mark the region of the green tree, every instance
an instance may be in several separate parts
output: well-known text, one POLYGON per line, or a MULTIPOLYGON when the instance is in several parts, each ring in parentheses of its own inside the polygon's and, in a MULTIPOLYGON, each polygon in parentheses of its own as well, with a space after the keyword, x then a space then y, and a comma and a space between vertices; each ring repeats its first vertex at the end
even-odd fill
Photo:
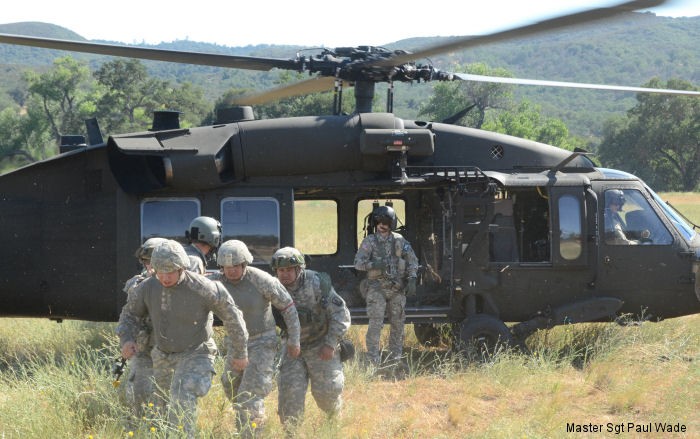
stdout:
POLYGON ((571 137, 565 124, 559 119, 542 116, 540 107, 524 99, 519 106, 512 111, 499 111, 497 116, 493 120, 485 122, 482 129, 524 138, 570 150, 576 147, 585 148, 586 144, 584 139, 571 137))
POLYGON ((0 169, 7 170, 48 157, 56 153, 56 146, 47 121, 40 107, 35 107, 22 115, 15 108, 9 107, 0 112, 0 169))
POLYGON ((91 98, 85 91, 85 82, 89 76, 89 69, 70 57, 55 59, 53 69, 45 73, 40 74, 30 71, 25 74, 25 78, 29 85, 29 93, 38 99, 44 114, 50 126, 54 139, 58 143, 62 134, 74 134, 83 131, 84 119, 91 116, 95 109, 94 105, 90 102, 91 98))
MULTIPOLYGON (((663 190, 674 190, 691 191, 697 189, 700 182, 700 98, 651 94, 637 94, 638 103, 627 112, 626 118, 612 119, 606 122, 603 140, 599 148, 600 159, 605 165, 634 173, 649 183, 663 190)), ((654 78, 643 86, 647 87, 692 90, 700 90, 683 79, 671 79, 665 84, 659 78, 654 78)))
MULTIPOLYGON (((471 81, 454 81, 452 82, 442 82, 435 85, 433 89, 433 94, 429 101, 419 110, 419 115, 424 116, 431 120, 440 121, 458 113, 474 103, 475 107, 455 124, 477 128, 481 128, 486 118, 486 111, 490 109, 509 109, 512 105, 512 85, 471 81)), ((493 69, 483 63, 476 63, 464 66, 457 66, 453 71, 480 75, 504 77, 512 77, 511 73, 504 69, 499 68, 493 69)))

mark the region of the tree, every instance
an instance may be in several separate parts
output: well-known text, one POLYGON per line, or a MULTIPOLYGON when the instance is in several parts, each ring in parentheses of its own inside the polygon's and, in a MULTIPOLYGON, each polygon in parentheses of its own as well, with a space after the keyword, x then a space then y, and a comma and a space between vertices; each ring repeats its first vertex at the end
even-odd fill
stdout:
POLYGON ((3 171, 9 169, 46 158, 54 153, 56 148, 48 123, 42 111, 37 107, 24 114, 20 114, 15 108, 9 107, 0 112, 0 163, 3 171))
MULTIPOLYGON (((421 107, 419 115, 425 116, 429 119, 438 121, 443 120, 463 110, 471 104, 476 105, 467 115, 462 117, 456 124, 460 125, 481 128, 484 123, 487 109, 506 109, 512 106, 512 85, 471 81, 455 81, 453 82, 442 82, 435 85, 433 89, 433 94, 428 103, 421 107)), ((512 73, 500 68, 492 69, 482 62, 462 67, 458 65, 454 71, 480 75, 507 77, 512 77, 512 73)))
POLYGON ((95 108, 90 101, 90 97, 81 89, 89 75, 88 68, 70 57, 55 59, 53 69, 40 75, 31 71, 26 73, 25 78, 29 85, 29 91, 31 95, 38 98, 44 114, 50 126, 54 139, 58 143, 62 134, 72 134, 83 131, 84 119, 91 116, 95 108))
POLYGON ((586 142, 582 139, 570 137, 568 128, 561 120, 542 116, 540 107, 524 99, 518 107, 512 111, 500 111, 494 120, 485 122, 482 129, 524 138, 570 150, 579 147, 583 148, 586 142))
MULTIPOLYGON (((606 122, 603 140, 599 148, 600 159, 607 166, 635 173, 649 183, 663 190, 674 190, 691 191, 697 189, 700 182, 700 99, 693 97, 646 94, 637 94, 637 105, 628 111, 626 118, 612 119, 606 122)), ((665 85, 659 78, 654 78, 643 86, 647 87, 692 90, 700 90, 684 80, 670 79, 665 85)))

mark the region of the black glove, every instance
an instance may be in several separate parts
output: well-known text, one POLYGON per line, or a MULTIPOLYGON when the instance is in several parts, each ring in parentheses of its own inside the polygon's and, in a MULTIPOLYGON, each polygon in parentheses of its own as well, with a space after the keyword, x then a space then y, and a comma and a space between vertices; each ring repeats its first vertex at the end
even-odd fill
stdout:
POLYGON ((408 281, 406 293, 407 296, 415 296, 416 294, 416 278, 409 278, 408 281))

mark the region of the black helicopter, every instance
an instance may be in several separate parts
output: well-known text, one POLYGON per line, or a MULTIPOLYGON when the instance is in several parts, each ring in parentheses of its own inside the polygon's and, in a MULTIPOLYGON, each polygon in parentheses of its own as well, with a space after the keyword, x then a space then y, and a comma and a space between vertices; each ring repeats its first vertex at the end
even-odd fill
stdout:
POLYGON ((224 239, 239 238, 248 243, 258 264, 266 264, 277 247, 294 245, 295 200, 320 200, 331 203, 337 211, 337 247, 332 254, 313 255, 313 268, 330 273, 335 287, 350 304, 354 323, 367 323, 362 301, 357 294, 361 280, 351 268, 358 244, 359 202, 401 199, 407 215, 402 231, 414 247, 422 265, 418 294, 407 303, 407 322, 417 324, 419 338, 427 339, 433 323, 457 323, 461 340, 509 338, 553 325, 609 319, 617 314, 645 312, 661 319, 700 312, 700 236, 635 175, 596 167, 583 151, 573 152, 519 138, 447 124, 399 119, 392 114, 391 84, 396 81, 471 80, 693 95, 699 92, 486 77, 452 73, 414 62, 432 55, 604 19, 641 8, 657 6, 663 1, 636 0, 607 8, 594 9, 488 35, 458 39, 415 53, 363 47, 328 49, 315 56, 278 59, 181 52, 0 34, 0 43, 254 70, 286 69, 318 75, 308 80, 241 100, 241 106, 221 112, 213 126, 180 129, 176 113, 158 112, 151 131, 110 136, 105 143, 94 121, 88 124, 89 143, 0 177, 0 315, 115 321, 125 300, 120 287, 135 271, 133 250, 151 235, 181 239, 191 219, 202 214, 221 219, 224 239), (335 90, 334 115, 256 120, 249 105, 320 90, 335 90), (375 83, 390 83, 387 113, 371 113, 375 83), (355 86, 356 113, 340 114, 343 85, 355 86), (510 329, 503 322, 519 322, 510 329))

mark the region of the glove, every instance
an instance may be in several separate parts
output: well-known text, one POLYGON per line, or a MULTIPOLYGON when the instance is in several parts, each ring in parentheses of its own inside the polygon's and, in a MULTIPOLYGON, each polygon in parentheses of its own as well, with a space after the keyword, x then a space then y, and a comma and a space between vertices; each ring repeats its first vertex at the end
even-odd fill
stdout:
POLYGON ((415 296, 416 294, 416 278, 410 278, 408 280, 406 296, 415 296))
POLYGON ((385 271, 387 267, 387 263, 381 260, 370 262, 369 267, 370 269, 377 270, 385 271))

